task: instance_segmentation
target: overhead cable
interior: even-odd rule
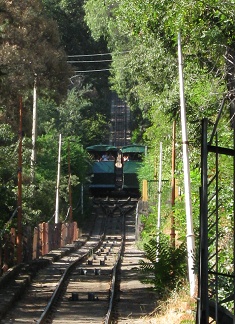
[[[95,70],[91,70],[77,71],[73,71],[76,73],[81,73],[96,72],[109,71],[112,69],[97,69]]]
[[[111,53],[104,53],[88,54],[74,55],[70,55],[66,56],[69,58],[80,57],[87,57],[98,56],[113,55],[113,53],[109,52]],[[119,52],[116,54],[121,54],[128,53],[131,51],[121,51],[123,52]]]
[[[110,62],[113,60],[90,60],[86,61],[82,60],[82,61],[77,60],[75,61],[67,61],[67,63],[97,63],[106,62]]]

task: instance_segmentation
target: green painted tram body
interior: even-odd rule
[[[115,174],[115,165],[114,161],[95,161],[94,163],[93,161],[93,166],[92,170],[93,176],[92,183],[90,187],[93,188],[115,188],[116,177]]]
[[[138,170],[141,166],[141,162],[137,161],[127,161],[123,163],[123,186],[122,184],[123,189],[127,189],[131,188],[135,189],[139,189],[139,183],[137,174]]]
[[[146,153],[146,147],[142,145],[136,145],[132,144],[134,145],[130,145],[122,147],[121,151],[123,157],[128,156],[129,161],[124,161],[124,157],[123,160],[123,185],[122,185],[124,190],[139,190],[138,171],[141,166],[143,158],[143,157]]]
[[[143,158],[146,152],[146,147],[142,145],[131,145],[125,146],[120,149],[114,146],[106,145],[97,145],[86,147],[92,158],[92,162],[90,174],[90,181],[89,188],[92,194],[96,195],[114,193],[119,193],[123,192],[125,194],[139,194],[139,189],[138,172],[141,166]],[[112,159],[103,160],[103,156],[111,157]],[[128,161],[124,159],[128,157]]]
[[[114,190],[116,186],[116,175],[115,164],[117,156],[118,149],[114,146],[108,145],[94,145],[86,148],[89,153],[91,154],[93,158],[91,174],[91,183],[89,187],[91,191],[96,190],[103,189]],[[102,161],[102,155],[111,154],[114,159],[112,160]]]

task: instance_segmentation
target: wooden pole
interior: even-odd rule
[[[148,184],[146,179],[144,179],[142,183],[142,201],[147,202],[148,200]]]
[[[19,138],[18,159],[18,205],[17,226],[17,262],[18,264],[22,262],[22,137],[23,139],[22,132],[22,109],[23,111],[22,102],[22,97],[20,97],[19,118]]]

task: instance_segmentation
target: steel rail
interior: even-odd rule
[[[103,233],[97,245],[96,246],[91,248],[90,250],[77,260],[70,264],[65,271],[59,281],[47,305],[44,310],[39,319],[36,323],[39,324],[43,324],[46,320],[50,311],[56,300],[61,290],[63,285],[69,274],[73,269],[75,267],[81,262],[85,260],[90,256],[91,252],[98,249],[101,245],[104,240],[105,235]]]
[[[55,304],[62,289],[65,282],[69,275],[78,264],[89,258],[91,252],[98,250],[101,245],[105,239],[106,235],[105,233],[105,229],[103,229],[103,233],[100,235],[100,239],[98,243],[82,256],[77,260],[70,264],[64,272],[57,285],[47,305],[44,310],[39,319],[36,323],[41,324],[46,323],[52,308]],[[120,207],[116,208],[119,209],[123,219],[122,221],[123,231],[120,247],[115,264],[112,271],[112,278],[110,286],[110,293],[109,306],[108,311],[105,316],[105,324],[111,323],[111,320],[113,309],[114,300],[117,274],[117,270],[120,264],[122,254],[123,254],[125,235],[125,215],[132,210],[133,206],[130,206],[126,211],[123,207],[127,202],[126,200],[122,205],[120,209]],[[100,202],[100,206],[104,208]],[[105,211],[106,216],[107,215],[107,211]]]
[[[119,251],[117,260],[114,266],[112,274],[111,286],[110,290],[111,292],[110,296],[109,307],[107,313],[106,312],[104,323],[107,324],[111,323],[111,319],[113,310],[114,296],[115,296],[116,288],[115,290],[116,284],[117,270],[121,260],[121,256],[123,251],[124,243],[124,241],[122,237],[121,247],[120,251]]]
[[[111,284],[111,288],[110,290],[111,292],[109,304],[109,307],[104,320],[104,324],[110,324],[112,319],[114,299],[115,294],[116,290],[116,286],[117,270],[120,265],[121,261],[121,257],[123,254],[125,238],[125,215],[132,210],[132,205],[128,210],[124,212],[122,210],[123,224],[123,231],[122,238],[121,247],[119,251],[117,260],[113,269],[112,279]],[[122,208],[125,204],[125,201],[124,204],[123,203]]]

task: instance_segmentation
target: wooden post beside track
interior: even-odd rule
[[[143,192],[142,196],[143,194],[142,200],[144,201],[148,201],[148,191],[147,180],[143,180]]]

